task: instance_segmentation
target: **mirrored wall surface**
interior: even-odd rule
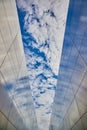
[[[68,12],[66,28],[64,42],[63,47],[61,60],[60,67],[59,76],[58,81],[57,88],[53,105],[53,108],[51,121],[50,130],[87,130],[87,105],[87,0],[70,0],[70,3]]]
[[[15,0],[0,0],[0,130],[37,130],[37,126],[36,121],[34,109],[32,99],[31,91],[29,85],[29,81],[26,68],[25,58],[23,49],[23,45],[22,43],[18,19],[16,5]]]

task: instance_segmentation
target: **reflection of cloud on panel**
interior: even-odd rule
[[[87,16],[81,16],[80,19],[82,22],[87,22]]]
[[[21,28],[22,32],[22,36],[24,45],[25,54],[26,58],[29,77],[29,81],[32,92],[34,102],[36,110],[37,120],[40,129],[48,129],[51,113],[51,109],[55,92],[58,76],[58,72],[60,59],[62,46],[66,19],[68,4],[68,0],[63,1],[54,0],[56,1],[50,0],[43,0],[45,1],[39,0],[35,0],[31,1],[31,0],[24,2],[26,1],[17,0],[18,11]],[[44,127],[44,122],[46,123]]]
[[[23,120],[24,124],[26,125],[27,129],[37,129],[37,126],[35,116],[33,105],[32,101],[31,92],[28,81],[29,81],[29,79],[26,75],[25,77],[20,77],[22,78],[15,80],[17,81],[10,82],[6,82],[4,86],[9,95],[9,96],[12,100],[15,106],[15,107],[20,115],[20,116]],[[32,113],[32,117],[31,115]]]
[[[36,130],[37,128],[36,120],[34,110],[32,99],[31,91],[29,85],[29,77],[28,79],[27,73],[25,59],[22,41],[20,31],[18,18],[17,14],[16,1],[14,0],[1,0],[0,3],[0,10],[1,8],[0,15],[0,129],[2,129],[2,124],[4,128],[3,129],[7,129],[11,130],[15,129],[26,130]],[[24,123],[20,122],[20,119],[23,120]],[[19,127],[15,128],[18,124]],[[10,122],[8,119],[10,116]],[[26,14],[24,13],[22,16],[23,16]],[[21,118],[19,119],[20,116]],[[23,125],[24,127],[21,126]],[[8,96],[9,94],[9,98]]]
[[[7,86],[0,83],[0,122],[1,120],[0,125],[0,129],[2,125],[4,127],[5,126],[7,128],[5,125],[7,125],[5,121],[6,121],[11,125],[16,128],[20,128],[21,130],[26,129],[24,130],[28,130],[26,127],[25,123],[23,121],[23,116],[21,119],[21,116],[19,112],[18,113],[19,110],[15,104],[14,106],[13,99],[12,101],[10,97],[9,99],[9,96],[6,90],[5,88],[4,90],[4,85],[5,87]],[[4,118],[4,124],[2,121],[3,117],[2,119],[2,115]],[[11,83],[10,86],[12,85]]]
[[[70,2],[68,16],[67,20],[66,27],[64,42],[61,60],[60,67],[59,78],[59,82],[56,90],[54,102],[52,112],[52,116],[50,126],[50,130],[53,129],[58,129],[56,130],[65,129],[82,129],[83,125],[81,124],[79,119],[83,120],[85,117],[85,113],[87,110],[85,99],[86,99],[87,92],[85,91],[87,86],[86,84],[87,78],[87,19],[86,21],[87,13],[87,1],[82,1],[84,2],[80,1],[82,0],[76,1],[71,0]],[[84,128],[87,129],[86,122],[84,122]],[[59,115],[58,117],[55,115]]]

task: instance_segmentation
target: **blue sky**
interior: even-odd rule
[[[29,82],[32,93],[33,100],[37,119],[38,126],[40,130],[47,130],[49,127],[50,119],[52,111],[52,106],[57,85],[58,79],[58,73],[60,60],[62,49],[63,40],[64,36],[64,32],[66,23],[66,18],[68,9],[68,5],[69,1],[67,0],[59,2],[58,0],[52,1],[54,0],[43,0],[45,1],[39,0],[35,1],[35,0],[26,1],[22,0],[17,0],[17,4],[19,20],[20,24],[23,42],[24,49],[26,60],[26,64],[28,72]]]

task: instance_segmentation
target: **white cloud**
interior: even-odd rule
[[[82,22],[87,22],[87,16],[81,16],[80,19]]]
[[[39,106],[36,110],[37,119],[38,125],[41,129],[42,130],[47,130],[49,126],[51,113],[47,114],[49,108],[50,112],[51,112],[51,105],[52,105],[55,92],[55,89],[49,89],[47,89],[51,87],[52,88],[57,85],[57,79],[52,77],[55,75],[58,75],[58,71],[59,67],[60,59],[62,48],[64,34],[66,19],[68,7],[69,0],[36,0],[25,0],[27,1],[21,0],[17,0],[18,7],[22,10],[26,11],[26,15],[24,19],[24,28],[26,29],[27,33],[32,34],[33,37],[36,41],[36,43],[30,41],[27,46],[25,50],[25,52],[28,68],[29,73],[30,83],[32,89],[33,97],[34,97],[36,102],[40,104],[44,104],[44,106]],[[45,91],[44,93],[40,93],[41,90],[39,88],[40,86],[42,90],[46,90]],[[45,121],[45,126],[47,127],[44,127],[44,123]],[[30,46],[32,47],[30,51]],[[38,95],[38,97],[35,96]],[[36,103],[35,107],[37,105]],[[39,62],[38,64],[36,63]]]

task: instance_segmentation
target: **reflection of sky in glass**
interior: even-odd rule
[[[37,120],[39,127],[43,130],[47,130],[49,126],[51,112],[52,110],[51,109],[55,92],[58,76],[59,63],[60,61],[61,51],[65,26],[66,17],[68,4],[68,0],[63,1],[54,0],[56,1],[50,0],[43,0],[45,1],[40,0],[34,1],[36,0],[30,1],[32,0],[26,1],[22,0],[17,0],[18,12],[21,28],[22,35],[27,65],[29,78],[29,83],[32,90],[32,93],[36,112]]]

